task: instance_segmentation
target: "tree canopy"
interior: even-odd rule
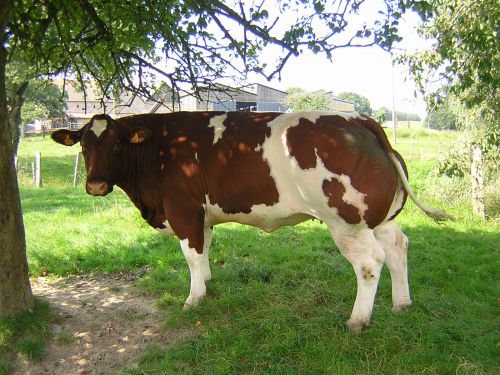
[[[73,2],[49,0],[43,2],[28,0],[13,2],[7,27],[9,56],[9,62],[18,62],[20,80],[40,75],[70,74],[81,80],[92,76],[106,96],[114,89],[126,88],[144,94],[150,94],[155,76],[160,76],[177,90],[189,90],[214,86],[214,82],[223,78],[243,77],[250,72],[256,72],[270,79],[280,75],[282,69],[289,59],[308,49],[316,53],[322,53],[331,58],[334,50],[339,48],[378,45],[387,50],[398,39],[397,30],[398,20],[406,8],[412,8],[423,14],[429,11],[418,1],[404,1],[386,0],[380,2],[380,13],[369,22],[359,22],[359,26],[353,27],[350,22],[365,6],[364,1],[332,0],[303,1],[285,0],[279,2],[269,1],[193,1],[172,0],[122,1],[80,0]],[[259,58],[263,50],[272,48],[275,53],[276,59],[263,62]]]
[[[371,116],[373,112],[369,100],[365,97],[361,95],[354,92],[343,92],[339,94],[338,93],[337,97],[344,100],[354,103],[354,108],[358,113],[366,115]]]
[[[67,107],[65,100],[67,97],[67,93],[62,93],[58,86],[48,80],[39,79],[35,79],[30,81],[28,86],[24,95],[25,101],[25,105],[29,104],[40,107],[46,112],[48,118],[55,118],[64,116],[64,111]]]
[[[450,94],[456,95],[459,99],[469,107],[481,106],[488,111],[498,111],[500,103],[498,89],[500,82],[500,7],[497,0],[433,0],[429,2],[432,8],[431,16],[424,21],[419,31],[423,37],[434,40],[433,49],[420,52],[402,57],[401,61],[409,63],[412,75],[421,89],[427,96],[432,105],[438,104]]]
[[[438,107],[429,113],[425,120],[425,126],[432,129],[442,130],[446,129],[451,130],[457,130],[457,117],[453,111],[450,107],[448,100],[444,102]]]
[[[294,112],[312,110],[333,110],[333,104],[331,98],[323,91],[319,91],[311,93],[299,88],[292,88],[288,90],[288,95],[285,102],[289,109]]]

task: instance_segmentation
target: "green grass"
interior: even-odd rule
[[[410,283],[414,305],[406,314],[394,315],[390,312],[391,300],[390,280],[387,270],[383,271],[371,326],[360,335],[353,335],[343,326],[352,308],[356,292],[355,277],[350,265],[339,253],[324,225],[315,221],[267,234],[256,229],[235,224],[225,224],[215,228],[210,259],[213,278],[208,285],[207,297],[199,308],[186,312],[180,310],[189,292],[189,273],[176,239],[163,237],[145,224],[126,196],[118,190],[106,198],[89,197],[84,193],[82,184],[76,189],[71,187],[75,149],[52,145],[49,140],[31,139],[21,145],[20,160],[27,164],[35,149],[41,149],[44,157],[44,188],[31,188],[28,172],[22,170],[20,180],[31,275],[111,272],[136,268],[148,264],[151,270],[138,283],[144,291],[158,294],[158,307],[166,313],[165,329],[186,327],[198,329],[198,336],[165,350],[152,346],[133,366],[123,371],[127,374],[384,374],[499,374],[498,296],[499,222],[494,220],[484,222],[474,218],[467,204],[448,205],[443,201],[434,201],[436,178],[432,173],[434,159],[408,159],[408,148],[401,151],[408,160],[411,182],[419,198],[430,204],[444,208],[457,218],[456,222],[437,226],[410,202],[397,220],[410,239]],[[457,135],[432,132],[430,140],[444,142]],[[27,341],[18,345],[28,353],[37,353],[36,346]],[[402,130],[396,147],[404,146],[405,134]],[[425,149],[424,155],[430,155],[435,144]],[[420,138],[430,137],[424,131]]]
[[[32,361],[39,361],[44,357],[45,353],[44,348],[46,343],[50,338],[52,334],[51,322],[52,320],[52,315],[50,307],[47,301],[36,298],[33,310],[25,312],[19,316],[11,318],[5,318],[0,320],[0,375],[9,374],[13,369],[12,361],[16,356],[20,356],[25,359]]]

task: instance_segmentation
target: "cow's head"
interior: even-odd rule
[[[107,115],[95,115],[91,121],[78,131],[74,131],[63,129],[54,132],[51,136],[54,141],[67,146],[71,146],[79,142],[81,143],[87,173],[86,188],[87,193],[94,195],[106,195],[112,191],[114,185],[118,182],[122,168],[123,160],[125,149],[129,144],[138,144],[148,139],[151,133],[149,129],[143,128],[131,128],[127,126],[122,122],[118,120],[114,120]]]

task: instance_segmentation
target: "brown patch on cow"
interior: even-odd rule
[[[363,279],[367,281],[373,280],[375,277],[375,276],[372,269],[368,267],[364,266],[361,269]]]
[[[301,169],[316,168],[318,156],[327,169],[333,173],[340,175],[344,174],[350,177],[352,186],[358,191],[365,194],[365,203],[368,207],[364,215],[364,219],[370,228],[374,228],[384,220],[392,203],[398,184],[397,174],[387,155],[386,146],[380,139],[385,135],[382,130],[375,133],[374,129],[378,126],[373,120],[361,119],[352,119],[348,120],[338,115],[319,116],[315,124],[306,119],[300,119],[299,124],[288,129],[286,134],[289,153],[297,162]],[[323,190],[329,201],[329,205],[344,213],[342,217],[350,222],[358,222],[353,209],[342,200],[342,195],[335,198],[333,194],[343,194],[344,190],[339,188],[337,183],[323,185]]]
[[[316,156],[314,146],[312,149],[310,143],[305,141],[311,141],[314,137],[314,124],[307,119],[301,118],[298,125],[288,129],[286,134],[287,138],[287,145],[290,155],[296,159],[300,168],[304,170],[314,168],[316,167]]]
[[[324,193],[328,198],[328,205],[337,209],[338,213],[347,223],[352,224],[356,224],[360,223],[362,219],[360,215],[359,210],[354,206],[343,201],[343,195],[345,192],[345,188],[342,183],[335,179],[325,180],[324,179],[322,187]]]
[[[255,113],[233,112],[228,114],[224,122],[224,133],[215,146],[210,156],[207,164],[208,172],[212,177],[209,182],[209,198],[211,203],[219,205],[226,214],[245,213],[250,213],[252,206],[260,204],[271,206],[279,201],[279,194],[274,180],[271,175],[269,164],[263,158],[263,152],[260,147],[271,133],[271,129],[266,125],[280,113]]]

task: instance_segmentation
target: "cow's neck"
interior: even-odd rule
[[[158,227],[164,219],[161,215],[162,209],[160,196],[153,193],[158,191],[153,187],[159,183],[154,179],[157,174],[153,172],[155,156],[154,148],[149,145],[140,145],[129,145],[124,154],[121,177],[117,184],[130,198],[136,207],[140,210],[143,217],[151,226]]]

